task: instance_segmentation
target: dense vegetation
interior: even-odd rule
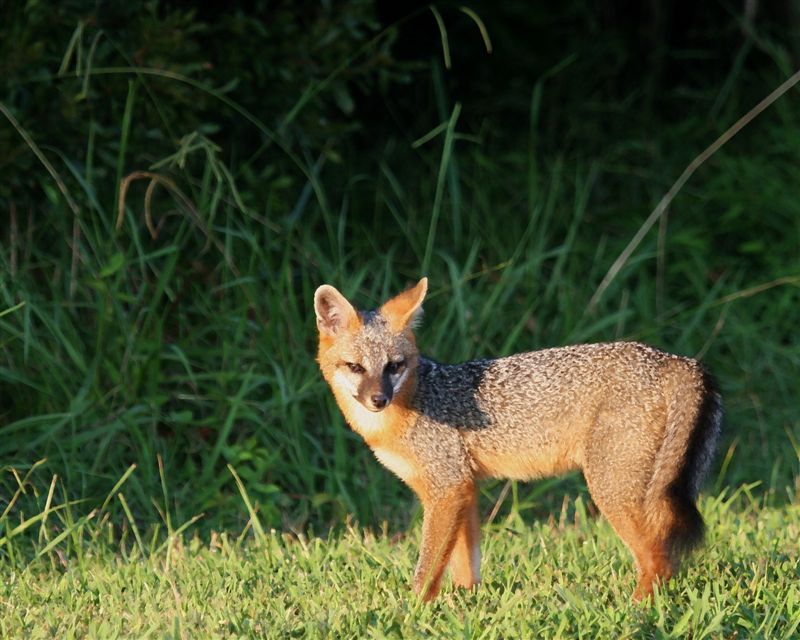
[[[402,531],[416,517],[411,496],[346,428],[316,368],[312,294],[318,283],[332,283],[366,308],[426,273],[432,282],[419,344],[436,359],[451,361],[576,342],[631,338],[702,359],[719,379],[728,412],[721,450],[708,485],[712,495],[747,484],[753,502],[780,512],[800,492],[800,418],[798,413],[800,241],[800,95],[796,88],[774,103],[699,169],[619,269],[612,266],[664,194],[694,157],[798,67],[798,20],[788,3],[776,3],[753,14],[710,3],[653,3],[629,17],[623,3],[567,3],[557,10],[521,6],[424,7],[399,16],[396,4],[351,0],[345,3],[241,2],[232,9],[187,9],[182,2],[151,2],[142,6],[77,1],[65,3],[6,3],[0,11],[0,554],[20,567],[36,553],[47,558],[82,555],[87,540],[160,539],[185,524],[205,541],[223,531],[243,531],[256,511],[261,527],[318,534],[354,518],[364,526]],[[582,496],[582,480],[574,477],[512,487],[508,499],[498,483],[484,486],[483,508],[533,522],[557,510],[565,494]]]

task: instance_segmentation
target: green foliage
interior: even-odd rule
[[[378,32],[370,2],[325,3],[297,13],[290,2],[264,4],[262,16],[237,10],[206,16],[150,2],[142,12],[117,3],[48,5],[34,2],[4,6],[0,30],[0,159],[3,226],[0,258],[0,509],[8,511],[0,536],[43,511],[48,496],[18,491],[18,480],[40,459],[56,490],[96,508],[132,464],[123,500],[108,503],[115,521],[126,517],[145,531],[166,512],[182,523],[201,513],[200,531],[240,527],[247,519],[232,466],[265,530],[340,527],[350,515],[365,523],[407,526],[412,516],[409,495],[346,428],[316,369],[311,297],[317,284],[330,281],[367,308],[427,271],[432,283],[419,343],[434,358],[450,361],[581,341],[638,338],[674,352],[701,356],[720,379],[728,415],[722,451],[711,482],[714,489],[756,481],[772,506],[796,500],[800,434],[796,402],[800,214],[793,188],[800,130],[789,94],[701,169],[608,288],[595,310],[586,308],[598,284],[652,207],[698,151],[782,78],[773,71],[742,71],[730,78],[720,108],[730,119],[708,122],[708,95],[723,95],[717,85],[686,107],[685,119],[667,119],[651,130],[649,118],[635,119],[626,137],[603,137],[604,113],[592,120],[581,98],[586,59],[573,71],[570,51],[557,52],[563,61],[524,91],[525,129],[505,128],[501,117],[479,119],[449,95],[449,83],[439,64],[400,63],[391,57],[397,31]],[[404,105],[425,128],[396,130],[384,113],[378,130],[361,100],[396,97],[391,83],[410,79],[431,88],[422,108],[409,97]],[[514,487],[511,511],[532,520],[561,502],[549,489],[583,490],[579,481]],[[610,107],[616,133],[632,106],[614,102]],[[473,31],[471,45],[486,50],[471,18],[463,15]],[[465,42],[449,36],[455,66]],[[52,539],[74,532],[77,522],[64,522]],[[575,129],[549,126],[571,117],[580,121]],[[498,487],[485,488],[489,502]]]

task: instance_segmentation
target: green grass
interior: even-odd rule
[[[324,538],[271,531],[254,536],[251,531],[219,533],[207,539],[186,532],[137,540],[127,527],[108,521],[84,524],[64,549],[47,543],[47,525],[41,529],[36,560],[27,563],[1,562],[0,629],[1,637],[60,638],[317,637],[428,637],[499,638],[519,637],[710,638],[795,638],[800,630],[800,562],[796,553],[800,529],[799,506],[777,509],[764,506],[747,487],[733,495],[704,498],[701,508],[709,524],[708,542],[649,604],[633,604],[634,570],[630,556],[606,522],[589,517],[583,500],[565,506],[559,517],[525,522],[514,513],[483,528],[482,585],[474,592],[455,591],[448,583],[435,603],[423,604],[414,597],[409,587],[420,529],[416,525],[406,535],[385,530],[377,534],[355,527]]]

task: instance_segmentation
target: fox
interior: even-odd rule
[[[335,287],[325,283],[315,290],[314,305],[318,335],[317,363],[349,427],[362,437],[379,461],[415,492],[423,507],[421,542],[412,584],[416,595],[429,602],[440,592],[443,575],[448,567],[454,586],[470,589],[480,584],[480,528],[476,484],[485,477],[525,481],[581,469],[593,502],[634,557],[638,578],[633,596],[639,601],[651,597],[655,585],[670,580],[683,558],[703,541],[705,526],[696,504],[700,484],[709,470],[720,433],[723,404],[713,378],[697,360],[664,352],[638,342],[614,342],[555,347],[491,359],[479,359],[458,364],[443,364],[421,355],[414,336],[429,283],[426,277],[371,311],[358,311]]]

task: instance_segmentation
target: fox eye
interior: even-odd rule
[[[365,373],[365,368],[358,363],[348,362],[343,363],[352,373],[357,374],[361,374]]]
[[[386,372],[392,375],[399,373],[405,366],[405,360],[401,360],[397,361],[390,361],[386,366]]]

